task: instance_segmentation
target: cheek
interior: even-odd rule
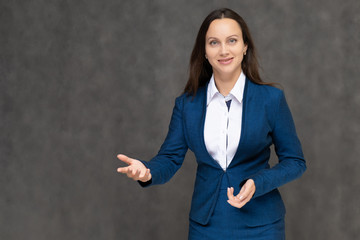
[[[220,44],[213,45],[207,44],[205,46],[205,52],[209,54],[209,55],[213,55],[213,56],[217,54],[220,50],[221,46]]]
[[[236,55],[242,55],[244,51],[244,47],[242,46],[239,47],[239,46],[233,49],[233,50]]]
[[[208,48],[205,48],[205,52],[206,56],[210,57],[209,58],[213,56],[214,56],[214,49],[210,48],[206,47]]]

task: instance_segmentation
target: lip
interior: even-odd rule
[[[219,59],[218,61],[219,63],[225,65],[229,64],[233,61],[233,57],[229,58]]]

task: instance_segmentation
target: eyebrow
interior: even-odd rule
[[[240,35],[235,34],[231,35],[225,38],[238,37],[240,37],[238,36]],[[214,39],[218,39],[215,37],[211,37],[211,36],[206,39],[208,40],[213,38]]]

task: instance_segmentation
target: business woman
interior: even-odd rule
[[[255,49],[248,27],[242,18],[231,9],[218,9],[209,14],[200,27],[190,61],[190,75],[183,94],[176,99],[170,124],[168,134],[158,154],[148,162],[134,159],[121,154],[117,157],[129,166],[118,168],[118,171],[139,182],[141,186],[146,187],[167,182],[181,166],[185,155],[188,149],[194,152],[198,164],[195,184],[190,213],[189,240],[256,239],[276,240],[285,239],[285,227],[284,223],[285,209],[278,187],[301,176],[306,167],[300,143],[295,130],[294,123],[283,92],[270,84],[263,82],[259,75]],[[271,168],[268,163],[270,156],[270,147],[273,143],[279,160],[277,165]]]

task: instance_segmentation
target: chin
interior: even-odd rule
[[[220,69],[216,72],[218,72],[218,74],[230,75],[235,74],[238,72],[238,69],[230,68],[232,69],[226,69],[222,68],[224,69]]]

